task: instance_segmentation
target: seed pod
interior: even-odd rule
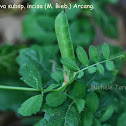
[[[97,111],[99,104],[99,100],[97,94],[93,92],[89,93],[86,97],[86,106],[89,110],[90,111],[94,113]]]
[[[62,58],[69,58],[75,61],[75,58],[73,46],[70,33],[69,28],[69,26],[66,14],[65,12],[61,12],[56,18],[55,23],[55,30],[59,46]],[[69,76],[70,72],[68,68],[64,67],[65,75],[65,76]]]

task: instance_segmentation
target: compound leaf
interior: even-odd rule
[[[52,67],[52,63],[51,65],[50,60],[52,60],[56,61],[56,55],[58,51],[58,50],[57,46],[41,46],[43,47],[36,45],[33,46],[29,48],[23,49],[22,49],[19,54],[19,55],[16,60],[17,60],[18,64],[21,66],[26,63],[31,63],[37,68],[38,68],[39,71],[41,75],[43,82],[45,82],[50,79],[52,78],[50,78],[50,74]]]
[[[39,120],[41,121],[34,126],[59,126],[57,125],[62,126],[80,126],[80,121],[79,114],[77,110],[75,104],[74,106],[74,102],[71,103],[71,101],[66,101],[64,104],[56,108],[52,108],[48,106],[44,106],[43,111],[45,112],[44,117],[42,120]]]

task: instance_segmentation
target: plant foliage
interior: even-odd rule
[[[21,50],[17,58],[17,62],[20,67],[19,73],[21,77],[20,79],[29,87],[20,87],[0,86],[0,89],[7,89],[31,91],[37,92],[36,94],[32,93],[24,103],[21,106],[18,110],[19,113],[24,116],[30,116],[39,112],[43,115],[41,120],[33,126],[57,126],[55,125],[64,126],[106,126],[112,123],[110,121],[114,112],[121,112],[123,113],[119,118],[117,122],[117,126],[120,126],[122,121],[124,126],[125,126],[125,112],[121,111],[121,108],[118,107],[119,97],[118,99],[112,95],[109,95],[108,92],[99,90],[91,87],[103,85],[103,86],[112,85],[115,80],[117,73],[113,60],[122,58],[124,55],[115,56],[111,56],[111,52],[110,48],[108,44],[103,44],[100,50],[91,44],[87,52],[82,46],[77,46],[76,51],[76,56],[75,60],[71,58],[71,54],[68,53],[69,57],[66,55],[61,58],[57,58],[58,56],[58,47],[53,45],[48,45],[41,47],[37,45]],[[24,36],[27,38],[32,38],[39,42],[49,43],[50,42],[55,42],[56,38],[53,27],[56,15],[59,13],[59,10],[47,11],[43,9],[31,9],[29,13],[25,18],[23,23],[24,31]],[[88,23],[89,19],[84,19],[76,21],[76,17],[79,16],[80,10],[73,10],[71,12],[67,10],[69,15],[68,18],[71,22],[70,26],[70,30],[72,34],[72,39],[75,40],[75,45],[78,45],[78,41],[84,45],[86,45],[82,41],[87,40],[88,45],[89,44],[94,35],[91,25]],[[59,32],[64,32],[62,38],[66,40],[70,40],[69,24],[64,27],[65,31],[67,28],[67,34],[64,30]],[[103,15],[102,11],[99,11],[98,3],[96,1],[96,14]],[[100,22],[100,25],[107,19],[99,20],[104,17],[100,17],[94,20]],[[72,47],[72,51],[67,47],[64,47],[68,49],[62,51],[73,52],[72,53],[74,57],[74,51]],[[108,33],[108,31],[112,34],[113,29],[109,30],[103,29],[104,33]],[[88,35],[83,31],[89,29],[91,28],[90,34]],[[39,4],[47,1],[45,0],[41,1],[39,0],[34,1]],[[60,12],[60,16],[64,16],[64,12]],[[47,15],[38,15],[40,12]],[[81,26],[82,22],[88,25]],[[64,22],[68,22],[66,16]],[[92,14],[88,12],[85,14],[89,15]],[[67,71],[69,75],[64,74]],[[84,3],[88,3],[87,1],[83,1]],[[58,25],[60,27],[61,20]],[[70,42],[69,46],[73,46]],[[120,93],[115,91],[117,95]],[[83,37],[87,35],[87,38]],[[73,16],[71,13],[73,11]],[[45,21],[49,20],[49,22]],[[77,26],[80,25],[80,27]],[[82,33],[79,32],[82,31]]]

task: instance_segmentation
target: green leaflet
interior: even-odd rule
[[[89,46],[87,45],[91,44],[92,39],[95,37],[94,30],[91,24],[89,24],[90,20],[91,19],[85,18],[81,18],[79,19],[78,17],[78,20],[73,20],[75,21],[71,22],[70,27],[71,36],[73,41],[74,46],[79,46],[77,45],[85,46]],[[79,10],[77,9],[73,8],[76,10]],[[86,32],[84,31],[88,31],[88,33]],[[72,15],[72,13],[69,14]],[[83,24],[84,24],[85,24],[84,26]],[[82,28],[82,24],[83,26]],[[70,13],[70,10],[69,11]]]
[[[63,82],[64,77],[63,76],[63,72],[61,71],[56,71],[54,72],[53,73],[52,71],[51,76],[56,82],[61,83],[62,80]]]
[[[111,126],[113,125],[107,124],[102,125],[105,126]],[[121,126],[122,126],[122,125],[121,124]]]
[[[23,21],[23,36],[26,38],[33,39],[37,42],[41,43],[43,42],[45,44],[44,42],[48,43],[52,42],[51,43],[55,41],[56,40],[56,36],[53,30],[54,18],[48,15],[44,16],[46,15],[40,15],[36,14],[36,15],[32,13],[33,14],[30,14],[26,15]],[[45,33],[49,32],[48,33],[48,34]]]
[[[91,66],[93,67],[88,67],[88,72],[91,74],[95,73],[97,69],[96,68],[96,67]]]
[[[58,50],[57,46],[46,46],[42,47],[34,45],[35,46],[29,47],[31,48],[24,49],[20,51],[20,54],[17,59],[18,64],[21,66],[26,63],[33,63],[31,64],[35,65],[36,69],[37,67],[39,71],[40,72],[43,84],[43,88],[44,87],[46,83],[45,82],[49,81],[51,79],[50,75],[50,71],[52,67],[52,64],[50,63],[50,59],[53,60],[57,59],[56,58],[56,54],[58,51]],[[46,54],[46,58],[45,56]],[[51,51],[48,51],[49,50]]]
[[[65,93],[61,92],[52,92],[48,94],[46,98],[46,101],[49,106],[53,107],[57,107],[65,102],[67,98],[67,95]]]
[[[17,75],[18,65],[16,63],[15,58],[16,58],[18,53],[20,49],[24,48],[25,46],[20,45],[19,47],[19,45],[15,45],[15,46],[5,43],[1,44],[0,45],[0,73],[3,77],[4,74],[6,76],[11,75],[9,76],[15,75],[13,76]]]
[[[21,66],[19,72],[21,76],[22,74],[21,80],[22,80],[28,85],[36,89],[41,90],[42,88],[42,83],[40,74],[38,70],[35,66],[30,63],[27,63]]]
[[[107,70],[112,71],[114,69],[114,65],[113,61],[111,61],[107,60],[106,62],[106,66]]]
[[[70,95],[75,98],[84,98],[86,93],[86,85],[85,84],[80,82],[75,82],[77,83],[74,83],[73,87],[69,92]]]
[[[33,46],[29,48],[23,49],[20,51],[20,55],[17,57],[17,61],[20,66],[27,62],[30,63],[34,64],[38,69],[42,70],[42,69],[46,71],[47,70],[43,67],[46,67],[48,69],[52,68],[49,66],[51,65],[49,61],[50,59],[54,60],[56,59],[56,55],[58,51],[58,46],[43,46],[43,47],[36,45]],[[45,56],[45,55],[47,55],[46,59]]]
[[[85,126],[92,126],[93,122],[93,114],[92,113],[88,111],[84,111],[82,114],[82,118],[81,116],[82,120],[82,125]]]
[[[108,44],[104,44],[102,47],[102,53],[105,59],[108,59],[110,55],[110,51],[109,46]]]
[[[75,99],[75,103],[78,111],[79,113],[80,114],[83,110],[85,106],[85,100],[83,99]]]
[[[102,64],[98,64],[97,67],[97,71],[101,74],[105,73],[104,72],[104,68]]]
[[[75,62],[69,58],[63,58],[61,61],[62,64],[68,68],[74,70],[79,70],[79,68]]]
[[[30,115],[35,114],[40,110],[43,100],[43,96],[41,95],[37,95],[35,96],[34,96],[25,101],[18,110],[19,113],[24,116],[32,116]]]
[[[112,115],[114,111],[114,109],[112,105],[110,107],[109,105],[103,113],[101,117],[100,116],[100,121],[103,122],[109,119]]]
[[[59,84],[52,84],[43,91],[46,92],[51,91],[51,90],[60,86]]]
[[[36,69],[37,67],[40,72],[41,76],[41,77],[43,81],[43,82],[49,80],[50,78],[50,71],[52,67],[52,64],[50,63],[50,59],[52,60],[56,60],[56,55],[58,51],[58,47],[56,46],[43,46],[43,47],[36,45],[32,46],[32,47],[21,50],[19,55],[16,60],[17,60],[18,64],[21,66],[26,63],[33,63],[31,64],[35,65]]]
[[[98,119],[94,118],[93,122],[93,126],[101,126],[101,123]]]
[[[57,125],[62,126],[81,126],[79,125],[80,121],[80,118],[78,112],[74,103],[72,101],[72,103],[69,101],[68,101],[63,104],[63,105],[56,108],[52,108],[48,106],[44,106],[43,110],[45,113],[44,118],[41,120],[39,120],[41,121],[34,126],[59,126]]]
[[[36,92],[23,91],[11,90],[6,90],[0,89],[0,110],[4,111],[11,110],[9,111],[13,111],[17,114],[18,113],[17,110],[22,103],[27,99],[34,95],[36,95]],[[13,84],[13,86],[20,87],[24,87],[27,85],[17,77],[13,77],[15,78],[11,77],[11,78],[8,76],[3,77],[3,76],[1,77],[0,75],[0,85],[2,84],[6,84],[3,86],[6,86],[12,84]]]
[[[83,77],[84,73],[82,70],[78,75],[77,78],[79,79]]]
[[[48,126],[47,123],[48,125],[48,121],[47,120],[43,118],[44,119],[42,119],[37,123],[33,126]],[[50,124],[49,126],[51,126]]]
[[[98,62],[98,52],[96,48],[92,45],[89,47],[89,55],[91,59],[95,62]]]
[[[96,93],[92,92],[88,94],[87,95],[85,101],[86,99],[86,106],[90,112],[95,113],[97,111],[99,104],[99,99]]]
[[[126,126],[126,112],[125,112],[122,114],[121,115],[118,120],[117,122],[117,126]]]
[[[88,63],[88,58],[87,54],[84,49],[80,46],[78,46],[76,51],[78,59],[80,60],[80,62],[86,66],[88,66],[89,62]]]

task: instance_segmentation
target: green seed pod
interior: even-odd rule
[[[91,112],[85,111],[82,113],[82,125],[85,126],[92,126],[93,122],[93,114]]]
[[[93,92],[89,93],[86,97],[86,106],[88,109],[90,111],[94,113],[97,111],[99,104],[99,99],[96,93]]]
[[[100,118],[100,121],[103,122],[107,120],[112,116],[113,112],[114,111],[113,106],[108,106],[106,110],[105,110]]]
[[[69,26],[67,18],[66,13],[62,12],[56,17],[55,24],[55,28],[56,34],[58,41],[58,42],[60,49],[62,57],[63,58],[69,58],[73,60],[75,60],[75,57],[73,47],[70,33],[69,28]]]
[[[73,46],[70,33],[69,28],[69,26],[67,18],[66,13],[62,12],[56,17],[55,24],[55,30],[59,46],[62,58],[69,58],[75,61],[75,58]],[[69,76],[70,72],[68,68],[64,67],[64,69],[66,76]]]

